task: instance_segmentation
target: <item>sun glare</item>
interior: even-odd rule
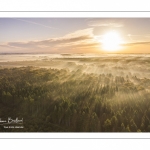
[[[113,31],[111,32],[109,32],[103,35],[102,40],[101,39],[103,49],[106,51],[112,52],[117,50],[121,49],[121,46],[122,40],[118,33]]]

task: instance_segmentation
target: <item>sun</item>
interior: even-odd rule
[[[111,52],[116,51],[121,49],[122,40],[120,36],[117,32],[113,31],[112,31],[110,32],[109,32],[103,35],[102,38],[101,42],[102,44],[102,48],[106,51]]]

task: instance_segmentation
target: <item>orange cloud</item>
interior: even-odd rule
[[[96,45],[100,44],[95,41],[93,33],[93,29],[92,28],[88,28],[88,29],[79,30],[72,33],[70,33],[62,37],[46,39],[46,40],[37,41],[19,42],[9,42],[5,44],[1,44],[0,46],[3,47],[12,48],[13,46],[14,50],[20,48],[20,52],[22,50],[31,51],[33,52],[34,50],[44,52],[45,50],[51,52],[55,50],[59,50],[61,53],[61,50],[67,49],[67,52],[70,48],[70,53],[72,48],[72,47],[77,48],[81,47],[82,45],[82,48],[86,47],[90,47],[92,45]]]

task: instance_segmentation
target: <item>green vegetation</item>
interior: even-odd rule
[[[150,91],[148,90],[150,86],[150,79],[144,78],[139,78],[135,76],[126,77],[120,76],[115,76],[111,74],[105,74],[83,73],[81,69],[75,71],[71,71],[64,69],[59,70],[57,69],[47,69],[32,67],[22,67],[18,68],[0,68],[0,117],[2,118],[14,117],[23,118],[24,122],[24,129],[5,129],[0,125],[0,132],[67,132],[150,132]]]

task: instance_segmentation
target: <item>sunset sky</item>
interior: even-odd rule
[[[150,53],[150,18],[0,18],[0,53]]]

